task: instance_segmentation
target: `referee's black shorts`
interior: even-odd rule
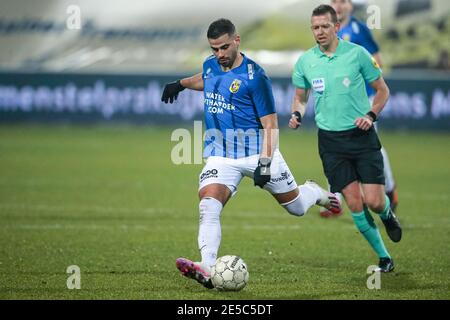
[[[328,131],[319,129],[318,136],[319,153],[322,161],[324,172],[327,178],[331,188],[331,192],[341,192],[342,189],[353,181],[358,181],[365,184],[385,184],[383,157],[381,151],[381,144],[374,128],[373,127],[366,132],[358,128],[344,131]]]

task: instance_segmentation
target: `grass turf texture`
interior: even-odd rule
[[[320,219],[317,207],[312,208],[305,217],[299,218],[288,215],[268,193],[253,187],[251,179],[244,179],[237,194],[228,204],[222,214],[223,237],[219,255],[233,254],[242,256],[249,266],[250,283],[242,292],[226,293],[206,289],[180,275],[175,267],[175,258],[182,256],[198,260],[197,241],[198,218],[197,181],[202,165],[173,165],[170,159],[171,148],[177,143],[170,141],[171,129],[120,126],[112,127],[66,127],[62,126],[3,125],[0,129],[0,299],[370,299],[450,299],[449,213],[450,143],[449,134],[381,134],[382,141],[389,153],[399,188],[398,215],[404,227],[404,237],[398,245],[390,242],[378,217],[375,218],[386,244],[396,263],[396,272],[381,277],[381,290],[368,290],[366,268],[378,260],[356,229],[347,209],[343,217],[335,219]],[[281,150],[299,184],[310,177],[324,185],[325,181],[317,151],[315,132],[283,131],[281,135]],[[81,290],[68,290],[66,268],[77,264],[81,270]]]

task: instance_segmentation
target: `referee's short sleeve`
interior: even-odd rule
[[[300,57],[295,65],[292,76],[292,84],[299,88],[309,89],[312,87],[311,86],[306,77],[304,71],[303,66],[303,62],[301,58]]]
[[[369,83],[370,83],[376,80],[381,76],[382,72],[380,67],[376,61],[365,48],[361,47],[359,47],[359,54],[360,70],[365,80]]]

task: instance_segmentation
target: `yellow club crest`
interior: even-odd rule
[[[380,67],[376,60],[372,57],[372,62],[375,68],[380,69]]]
[[[232,93],[236,93],[239,89],[241,84],[241,80],[235,79],[231,84],[229,88],[230,92]]]

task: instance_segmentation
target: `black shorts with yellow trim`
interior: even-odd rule
[[[381,144],[374,128],[373,127],[367,131],[357,128],[344,131],[330,131],[319,129],[318,136],[319,153],[322,161],[324,172],[330,185],[331,192],[341,192],[342,189],[353,181],[358,181],[364,184],[385,184],[383,157],[381,151]]]

